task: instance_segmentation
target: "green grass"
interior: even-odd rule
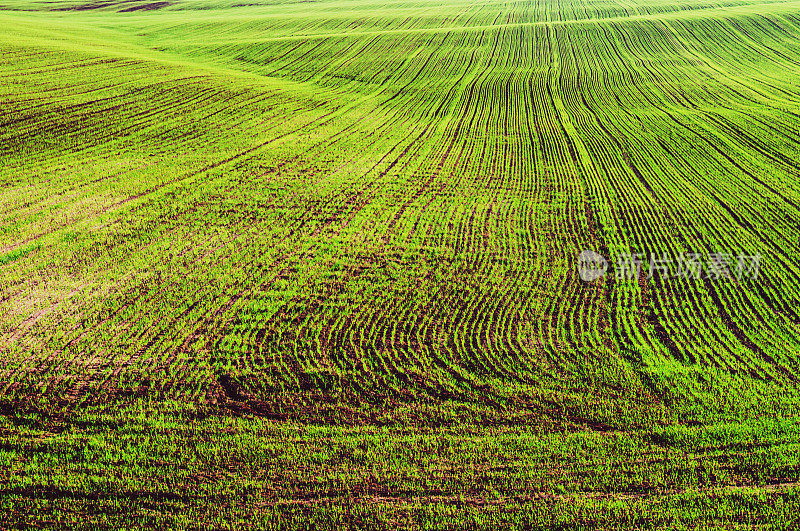
[[[0,7],[0,378],[4,526],[86,521],[118,526],[300,526],[305,518],[324,528],[343,525],[458,528],[461,524],[548,527],[790,527],[797,510],[800,322],[800,1],[665,2],[660,0],[536,2],[333,1],[240,3],[210,0],[103,2],[5,0]],[[757,279],[615,278],[613,260],[625,253],[762,255]],[[590,284],[578,278],[577,256],[590,248],[612,260],[610,273]]]
[[[88,523],[122,526],[294,527],[348,525],[450,528],[478,524],[559,529],[565,526],[654,528],[732,525],[784,528],[796,523],[800,501],[794,481],[767,488],[747,487],[796,476],[800,432],[794,422],[765,420],[748,423],[660,429],[653,432],[544,432],[527,426],[479,427],[463,424],[451,427],[417,426],[411,429],[376,425],[313,425],[219,416],[173,403],[156,410],[144,402],[110,414],[88,410],[78,414],[50,415],[31,410],[17,413],[4,423],[3,430],[16,435],[3,437],[0,461],[9,474],[3,491],[3,522],[20,525]]]

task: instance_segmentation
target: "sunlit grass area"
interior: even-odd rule
[[[117,526],[235,527],[382,526],[456,528],[467,525],[526,527],[791,527],[797,510],[800,320],[800,1],[706,1],[429,2],[314,1],[310,2],[4,0],[0,6],[0,465],[2,526],[92,522]],[[607,259],[607,272],[592,282],[580,279],[578,255],[588,249]],[[688,256],[697,256],[698,275],[679,274]],[[642,266],[624,269],[621,259],[637,255]],[[743,271],[744,258],[756,258],[757,268]]]

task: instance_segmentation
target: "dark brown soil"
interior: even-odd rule
[[[130,7],[125,9],[119,10],[119,12],[131,12],[143,10],[149,11],[150,10],[155,10],[163,8],[173,4],[172,2],[164,1],[160,1]]]

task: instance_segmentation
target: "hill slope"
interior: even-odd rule
[[[541,441],[563,432],[583,434],[563,443],[565,456],[596,436],[611,455],[630,445],[644,470],[631,485],[572,483],[567,492],[636,491],[685,494],[685,487],[794,482],[797,458],[777,457],[796,445],[792,419],[797,415],[800,306],[800,2],[495,2],[471,3],[335,1],[237,4],[213,0],[93,2],[9,0],[0,9],[0,372],[7,421],[15,426],[28,414],[43,440],[91,412],[171,410],[243,414],[261,426],[329,424],[338,442],[355,437],[347,426],[424,426],[428,429],[480,429],[493,447],[505,443],[495,427],[511,424],[521,441]],[[683,451],[703,439],[719,459],[731,459],[729,443],[752,450],[762,430],[771,434],[759,476],[748,458],[715,468],[713,481],[699,473],[654,476],[649,453],[676,445]],[[521,476],[499,474],[489,491],[514,498],[527,489],[531,463],[545,456],[528,447]],[[607,273],[591,283],[580,279],[578,256],[593,250],[607,259]],[[14,430],[9,463],[33,450]],[[431,467],[470,455],[470,450],[443,451]],[[445,496],[465,487],[439,485],[418,495]],[[367,495],[409,497],[388,487]],[[538,484],[537,492],[554,493],[556,483]],[[11,496],[28,496],[26,479]],[[435,440],[460,440],[436,431]]]

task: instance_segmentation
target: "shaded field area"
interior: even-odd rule
[[[0,525],[31,527],[60,525],[181,528],[331,528],[335,527],[460,529],[489,527],[555,529],[752,528],[789,529],[796,527],[799,507],[796,458],[800,432],[795,422],[767,420],[691,427],[673,426],[634,432],[541,431],[526,425],[500,427],[407,425],[323,425],[226,416],[174,403],[154,407],[139,402],[111,413],[88,411],[55,415],[30,410],[0,417],[0,466],[5,473],[0,494]]]
[[[800,1],[473,2],[238,2],[208,0],[94,2],[5,0],[0,7],[0,455],[5,526],[75,522],[87,517],[109,525],[224,526],[234,523],[300,525],[304,522],[455,528],[462,524],[554,527],[577,521],[586,527],[789,526],[797,512],[800,314]],[[647,268],[619,275],[616,259],[636,253],[646,258],[696,254],[704,259],[699,276],[655,275]],[[609,259],[610,271],[594,283],[580,280],[577,258],[587,248]],[[742,256],[760,256],[758,275],[734,275]],[[707,259],[724,254],[732,274],[714,274]]]

